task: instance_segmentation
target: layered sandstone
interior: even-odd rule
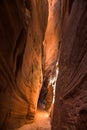
[[[15,110],[15,108],[19,102],[20,105],[21,96],[20,96],[21,94],[17,86],[16,82],[16,78],[19,68],[21,68],[22,61],[24,50],[26,43],[27,28],[25,12],[25,5],[23,0],[21,2],[13,0],[14,1],[6,0],[8,1],[2,0],[0,2],[0,129],[4,130],[8,129],[10,123],[12,123],[9,119],[15,115],[15,113],[19,113],[19,115],[22,115],[20,107],[20,113],[17,107]]]
[[[42,81],[42,59],[41,61],[42,55],[42,43],[46,26],[47,20],[48,5],[47,0],[42,1],[40,0],[37,1],[33,0],[26,1],[22,0],[22,1],[13,0],[13,1],[9,0],[5,1],[6,0],[1,0],[0,3],[0,129],[3,130],[12,130],[24,124],[28,121],[29,124],[32,120],[34,120],[35,113],[37,108],[38,98],[40,92]]]
[[[65,30],[63,34],[63,39],[61,44],[61,48],[59,64],[59,77],[57,81],[56,96],[56,98],[54,112],[52,127],[52,130],[86,130],[87,128],[87,1],[81,0],[75,0],[72,6],[72,8],[67,21],[66,24]]]

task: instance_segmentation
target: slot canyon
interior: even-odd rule
[[[87,0],[0,0],[0,130],[87,130],[87,67],[87,17]]]

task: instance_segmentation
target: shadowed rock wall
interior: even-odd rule
[[[63,39],[61,45],[59,65],[59,74],[57,82],[56,94],[56,98],[54,112],[53,120],[52,125],[52,130],[86,130],[87,128],[87,84],[87,1],[81,0],[75,0],[72,6],[72,8],[70,12],[70,14],[67,21],[65,25],[65,30],[63,34]]]
[[[87,62],[87,30],[86,25],[87,21],[87,4],[86,0],[55,0],[51,1],[43,0],[23,0],[19,1],[15,0],[11,1],[12,0],[0,0],[0,130],[13,130],[23,124],[32,122],[34,120],[35,112],[36,112],[38,99],[42,84],[42,47],[43,47],[42,43],[44,38],[45,33],[44,48],[44,67],[45,76],[49,77],[51,72],[53,72],[56,61],[57,56],[59,57],[58,48],[59,50],[59,43],[61,47],[60,51],[59,70],[59,77],[57,82],[56,97],[52,126],[52,130],[86,130],[87,126],[87,121],[86,123],[87,117],[87,68],[86,70]],[[48,25],[47,26],[48,9],[48,1],[49,3],[49,12]],[[46,24],[48,29],[46,31]]]
[[[22,59],[26,42],[26,36],[27,32],[26,25],[25,9],[25,5],[23,0],[21,2],[16,0],[10,1],[12,0],[6,0],[8,1],[2,0],[0,2],[0,129],[4,130],[8,129],[10,130],[10,128],[8,128],[10,123],[12,123],[10,119],[17,113],[18,114],[19,112],[19,116],[22,115],[21,111],[21,107],[20,109],[20,113],[17,107],[18,102],[20,104],[21,104],[20,102],[21,98],[20,97],[21,93],[18,88],[16,82],[16,76],[20,66],[21,68],[22,60]]]

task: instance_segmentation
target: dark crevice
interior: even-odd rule
[[[69,3],[69,13],[70,15],[71,11],[74,0],[70,0]]]
[[[20,69],[22,65],[23,56],[23,52],[21,55],[20,53],[17,57],[16,68],[15,74],[17,77],[18,72]]]
[[[30,0],[25,0],[25,4],[27,9],[31,12],[32,8],[32,5]]]
[[[24,37],[24,33],[25,33],[24,29],[22,29],[17,40],[15,48],[13,54],[13,59],[14,61],[17,51],[17,49],[21,47],[22,36],[23,37]]]
[[[16,44],[13,54],[13,60],[15,61],[16,65],[15,75],[17,76],[17,74],[22,65],[23,56],[25,48],[26,42],[26,41],[27,40],[23,39],[26,34],[24,27],[21,31],[16,43]]]
[[[87,110],[85,109],[81,109],[83,110],[80,110],[78,119],[77,130],[87,130]]]

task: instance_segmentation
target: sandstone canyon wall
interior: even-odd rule
[[[56,99],[55,103],[53,120],[52,125],[52,130],[86,130],[87,128],[87,1],[83,0],[74,0],[73,3],[72,8],[65,24],[65,31],[63,32],[63,36],[61,44],[60,56],[59,65],[59,74],[57,82],[56,95]]]
[[[56,95],[52,125],[52,130],[86,130],[87,128],[87,67],[87,25],[87,4],[86,0],[25,0],[0,0],[0,130],[13,130],[20,126],[24,124],[33,122],[37,108],[38,99],[42,85],[43,80],[42,67],[42,58],[43,60],[44,84],[47,85],[46,80],[48,80],[51,75],[55,73],[55,65],[59,60],[59,74],[57,82]],[[47,15],[49,11],[49,16]]]
[[[26,1],[27,6],[28,22],[29,22],[28,29],[28,34],[26,46],[24,55],[23,59],[23,63],[21,71],[19,74],[18,79],[18,84],[19,88],[21,85],[21,88],[20,88],[23,94],[24,93],[24,91],[26,96],[28,109],[27,114],[27,119],[31,121],[35,119],[34,118],[37,107],[38,100],[40,92],[42,85],[43,78],[42,69],[42,47],[44,35],[46,28],[48,13],[48,4],[47,0],[43,1],[39,0],[38,1],[33,0],[29,1]],[[31,8],[28,7],[30,6]]]
[[[40,0],[34,1],[36,0],[23,0],[19,1],[15,0],[0,0],[0,129],[3,130],[12,130],[24,124],[28,121],[28,123],[29,123],[34,120],[35,113],[37,108],[38,97],[40,92],[42,81],[42,70],[41,66],[42,62],[41,57],[42,59],[42,43],[46,26],[47,20],[48,5],[47,0],[42,1]]]
[[[21,2],[13,0],[14,1],[9,0],[5,1],[6,0],[1,0],[0,3],[0,129],[4,130],[8,127],[10,123],[14,123],[10,121],[11,117],[14,117],[15,113],[19,113],[19,115],[22,115],[20,107],[20,114],[18,109],[15,109],[16,105],[17,107],[18,102],[20,103],[21,98],[20,97],[21,93],[18,88],[17,85],[16,80],[16,76],[18,72],[19,67],[21,67],[22,59],[24,51],[25,46],[26,44],[27,28],[25,13],[25,6],[24,1],[21,1]]]
[[[40,101],[44,103],[46,103],[46,98],[49,85],[52,84],[54,92],[55,94],[56,82],[58,74],[58,64],[60,55],[60,51],[61,45],[62,37],[66,22],[68,18],[69,14],[73,1],[73,0],[72,1],[66,0],[48,0],[49,9],[49,13],[48,18],[47,26],[44,39],[43,46],[43,53],[44,51],[43,56],[43,85],[40,96]]]

